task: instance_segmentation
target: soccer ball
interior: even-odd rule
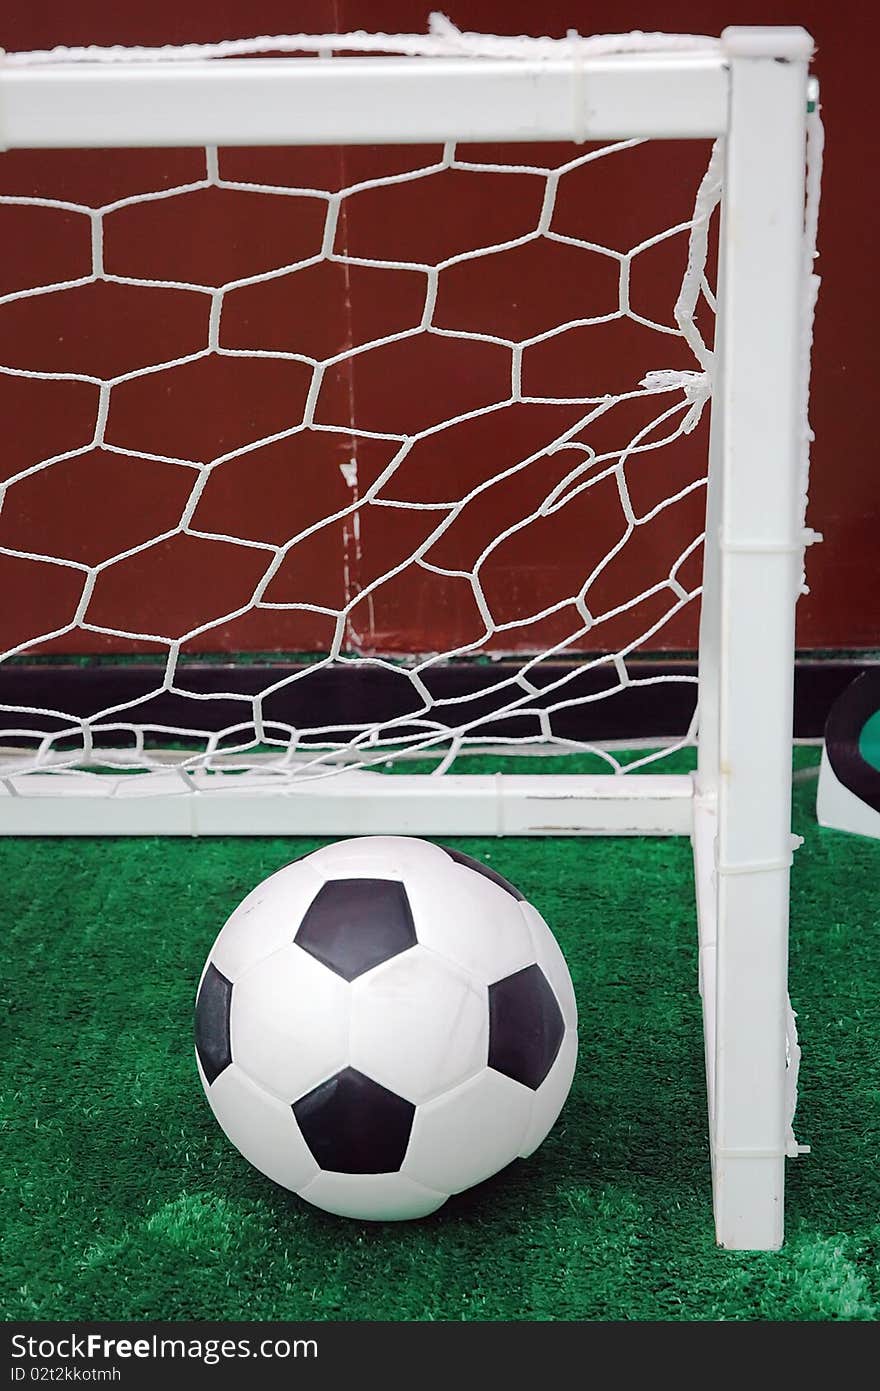
[[[197,1068],[210,1105],[226,1136],[258,1170],[317,1206],[335,1214],[374,1220],[417,1218],[538,1147],[554,1123],[570,1088],[577,1052],[575,998],[564,957],[544,920],[514,887],[488,866],[465,855],[413,837],[365,837],[331,844],[283,868],[256,887],[229,918],[215,941],[199,985],[195,1025]]]

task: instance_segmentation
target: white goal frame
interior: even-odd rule
[[[103,796],[94,779],[34,774],[26,796],[0,795],[0,834],[528,834],[684,834],[694,849],[715,1221],[719,1244],[734,1249],[774,1249],[783,1241],[784,1157],[798,1151],[790,1131],[792,1043],[787,995],[794,615],[808,533],[804,531],[806,360],[804,309],[804,169],[811,37],[802,29],[732,28],[712,50],[480,58],[429,56],[247,59],[21,64],[0,60],[0,145],[7,148],[290,144],[724,137],[724,192],[699,665],[698,772],[693,776],[415,776],[351,772],[274,792],[251,773],[210,797],[180,796],[160,774],[147,794]]]

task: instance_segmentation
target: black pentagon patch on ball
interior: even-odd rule
[[[490,1067],[533,1089],[537,1089],[549,1073],[561,1046],[565,1028],[561,1011],[551,986],[538,965],[531,965],[489,986],[490,1033],[488,1063]]]
[[[294,939],[298,945],[347,981],[352,981],[364,972],[415,945],[417,941],[411,908],[403,884],[398,881],[364,878],[332,880],[324,884],[305,913]]]
[[[303,1137],[323,1171],[359,1174],[395,1172],[399,1170],[407,1149],[415,1111],[415,1106],[351,1067],[341,1071],[298,1100],[292,1108]]]
[[[480,874],[507,892],[515,899],[519,901],[525,901],[525,896],[512,884],[495,870],[484,863],[460,851],[443,846],[445,853],[456,862]]]
[[[210,963],[202,980],[197,999],[195,1014],[195,1045],[202,1068],[209,1085],[231,1063],[230,1030],[230,1012],[232,992],[232,983]]]

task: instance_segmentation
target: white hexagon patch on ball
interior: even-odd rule
[[[370,1220],[417,1218],[537,1148],[554,1124],[571,1086],[577,1051],[575,998],[565,960],[547,924],[515,888],[484,863],[426,841],[405,837],[364,837],[331,845],[285,867],[251,892],[218,934],[198,987],[195,1026],[198,1072],[215,1117],[231,1142],[262,1173],[330,1213]]]

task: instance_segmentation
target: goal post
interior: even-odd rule
[[[224,615],[229,622],[274,610],[326,632],[326,648],[248,691],[222,676],[208,693],[187,683],[183,639],[95,608],[116,562],[145,555],[154,539],[124,543],[110,560],[73,559],[0,532],[0,561],[53,567],[82,590],[63,623],[48,620],[7,647],[8,685],[0,684],[0,834],[347,834],[688,835],[693,841],[716,1234],[723,1247],[772,1250],[783,1242],[784,1157],[799,1152],[791,1130],[798,1054],[787,993],[794,613],[803,573],[808,446],[807,400],[821,127],[808,69],[813,43],[804,29],[728,28],[719,40],[659,35],[511,41],[435,30],[433,36],[301,36],[177,50],[62,50],[0,59],[0,148],[14,150],[207,147],[206,175],[186,188],[280,190],[219,176],[216,147],[442,145],[436,163],[330,190],[296,189],[327,210],[320,250],[269,272],[209,281],[107,271],[103,257],[105,219],[165,192],[88,208],[58,196],[0,193],[0,204],[52,208],[89,222],[92,271],[13,291],[0,306],[100,282],[191,291],[208,305],[208,342],[140,368],[104,373],[14,360],[0,369],[11,384],[79,382],[98,392],[97,422],[90,440],[49,452],[1,484],[7,501],[21,481],[90,450],[164,465],[195,480],[180,520],[158,536],[247,548],[255,561],[250,600]],[[521,174],[544,181],[534,228],[438,259],[338,248],[337,229],[354,194],[454,170],[475,178],[500,167],[466,145],[518,145]],[[203,456],[113,436],[113,402],[133,382],[225,357],[275,362],[310,379],[297,418],[270,422],[255,441]],[[651,139],[714,142],[712,159],[687,218],[627,251],[554,223],[561,174],[528,152],[546,142],[599,142],[596,159]],[[343,266],[345,278],[389,269],[425,283],[417,324],[383,329],[335,351],[223,345],[226,306],[232,293],[317,264]],[[303,437],[342,445],[347,431],[383,456],[371,475],[334,461],[350,492],[280,542],[199,525],[201,502],[218,466]],[[528,249],[540,238],[593,255],[616,281],[611,303],[573,311],[560,327],[448,326],[436,309],[443,276],[484,256]],[[418,428],[322,419],[317,402],[336,372],[356,413],[355,367],[373,351],[411,347],[419,334],[505,357],[506,398],[450,403],[447,417]],[[567,592],[504,609],[503,584],[486,579],[501,548],[606,485],[623,517]],[[403,500],[382,490],[446,430],[470,430],[505,409],[571,410],[547,441],[496,461],[452,503],[441,492]],[[540,384],[528,364],[549,340],[627,319],[659,337],[657,366],[618,392]],[[45,695],[51,661],[29,694],[25,662],[78,633],[137,652],[162,647],[165,665],[85,711]],[[365,646],[355,631],[364,607],[399,578],[467,597],[478,617],[426,655]],[[705,532],[684,540],[659,581],[592,602],[633,536],[706,483]],[[598,708],[674,690],[694,693],[686,726],[630,755],[590,732]],[[295,549],[334,528],[345,567],[363,565],[363,578],[337,599],[275,600],[272,585]],[[539,464],[542,488],[463,564],[446,534],[496,486]],[[662,323],[636,301],[635,258],[685,235],[687,252],[673,317]],[[696,439],[709,419],[707,479],[671,476],[666,497],[638,503],[626,470]],[[373,695],[304,724],[298,692],[337,671],[393,688],[386,713],[371,715]],[[436,518],[371,577],[360,551],[363,514],[385,508],[382,518]],[[697,675],[636,664],[660,630],[700,608]],[[602,771],[481,772],[462,770],[468,755],[587,754]],[[621,402],[645,412],[619,444],[585,445],[584,429],[610,420]],[[452,696],[438,681],[447,662],[485,662]],[[688,349],[690,364],[667,369],[662,348]],[[702,542],[701,574],[685,578]],[[684,772],[668,755],[694,752]],[[710,264],[717,220],[717,278]],[[418,757],[431,771],[406,771]]]
[[[714,882],[708,922],[702,928],[710,1006],[705,1011],[716,1204],[718,1227],[743,1245],[782,1244],[783,1170],[788,1136],[786,1069],[789,876],[793,845],[791,829],[791,754],[795,601],[800,589],[805,541],[803,461],[807,430],[803,375],[804,265],[805,65],[811,51],[809,36],[731,29],[723,37],[731,72],[729,132],[726,140],[719,304],[716,344],[717,378],[710,472],[709,526],[717,526],[717,551],[702,599],[701,657],[708,690],[701,691],[701,738],[696,816],[707,818],[716,833],[694,834],[697,876]],[[756,692],[752,671],[773,672]]]

